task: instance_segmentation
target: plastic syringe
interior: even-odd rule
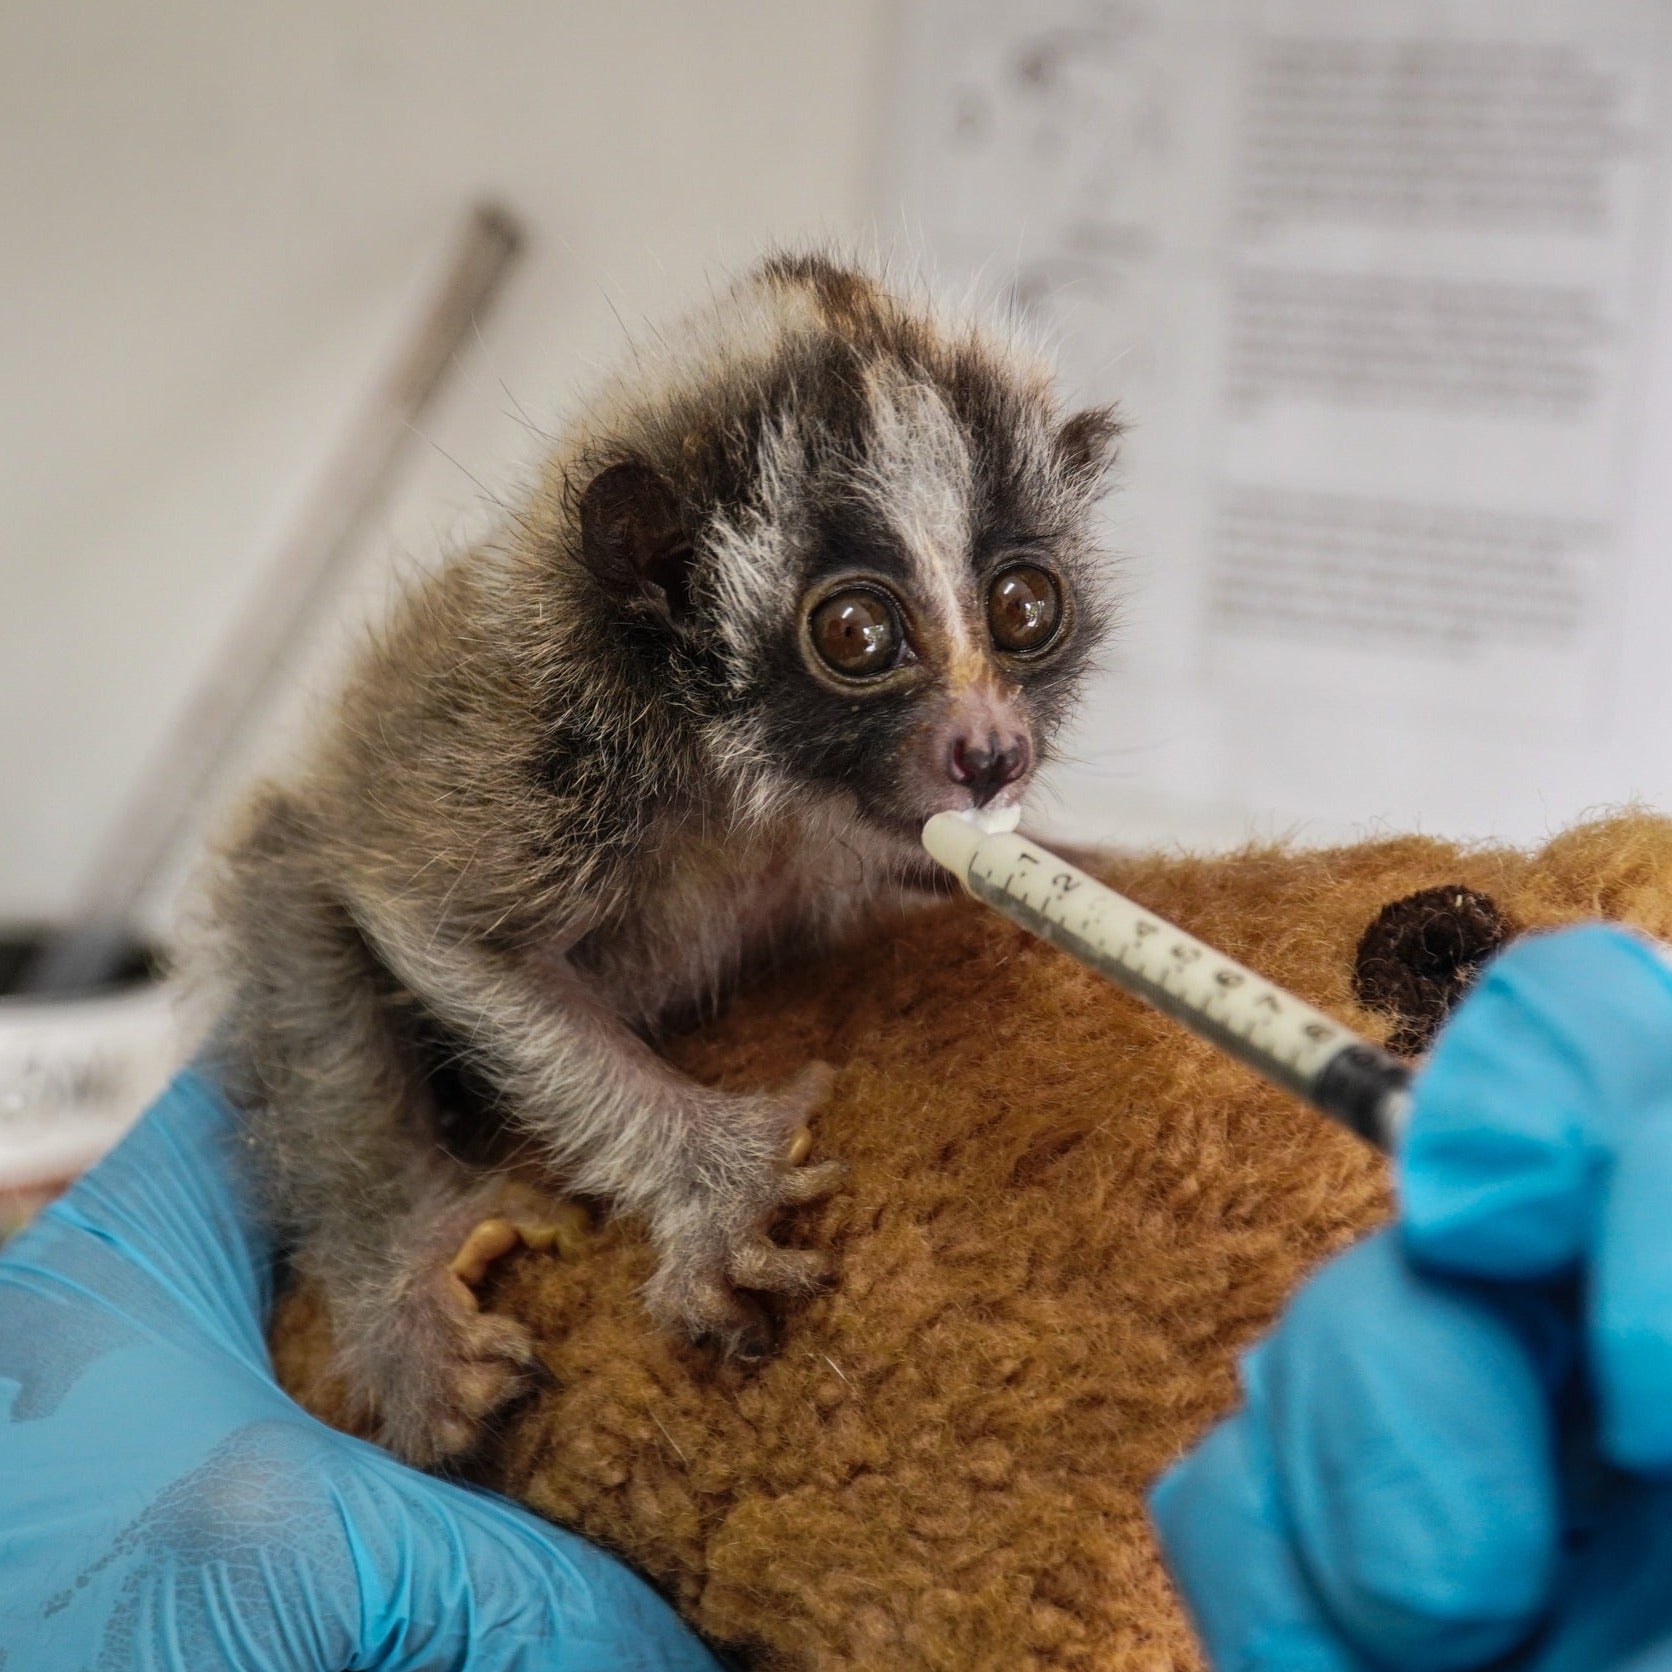
[[[1409,1108],[1411,1067],[1317,1009],[1014,831],[986,831],[959,813],[931,817],[922,831],[923,845],[973,896],[1063,950],[1388,1153],[1397,1147]]]

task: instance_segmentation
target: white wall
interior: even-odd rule
[[[60,911],[170,718],[179,710],[388,340],[415,275],[465,200],[487,189],[515,208],[537,239],[487,340],[428,432],[431,440],[366,561],[431,551],[483,513],[483,490],[510,486],[530,447],[512,401],[543,422],[622,339],[618,321],[662,314],[771,240],[866,230],[893,22],[891,0],[618,0],[588,5],[540,0],[312,0],[215,6],[184,0],[9,0],[0,10],[0,712],[0,916]]]

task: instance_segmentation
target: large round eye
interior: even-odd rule
[[[994,643],[1003,651],[1022,654],[1038,651],[1050,643],[1057,631],[1062,613],[1061,597],[1056,581],[1045,570],[1025,564],[1008,568],[993,581],[988,600],[988,620]]]
[[[855,588],[836,593],[819,604],[810,617],[809,628],[813,646],[832,670],[848,678],[861,679],[884,673],[895,665],[903,643],[903,633],[897,612],[887,598],[874,590]]]

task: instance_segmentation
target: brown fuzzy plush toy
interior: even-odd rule
[[[783,1240],[833,1251],[841,1274],[831,1291],[784,1314],[776,1357],[753,1368],[720,1361],[653,1326],[638,1297],[653,1258],[637,1224],[562,1219],[555,1248],[523,1248],[507,1225],[487,1227],[455,1269],[489,1306],[533,1327],[552,1378],[475,1460],[472,1475],[616,1551],[659,1586],[706,1639],[748,1668],[1165,1671],[1202,1665],[1145,1521],[1146,1485],[1236,1399],[1234,1358],[1316,1263],[1386,1215],[1388,1180],[1379,1157],[1158,1015],[971,901],[905,915],[852,949],[741,995],[719,1022],[677,1043],[670,1054],[694,1076],[733,1088],[773,1086],[813,1057],[841,1067],[815,1131],[815,1151],[851,1165],[847,1188],[781,1227]],[[1224,857],[1105,857],[1095,866],[1114,885],[1367,1033],[1418,1053],[1483,960],[1512,935],[1602,916],[1672,938],[1672,822],[1632,815],[1575,829],[1533,856],[1408,838],[1316,853],[1261,849]],[[281,1319],[275,1346],[286,1383],[322,1416],[343,1416],[318,1312],[299,1294]]]

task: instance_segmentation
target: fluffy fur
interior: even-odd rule
[[[617,1550],[660,1584],[695,1626],[754,1669],[888,1672],[1197,1672],[1201,1664],[1154,1551],[1141,1504],[1145,1485],[1234,1398],[1234,1356],[1313,1264],[1384,1215],[1387,1191],[1379,1158],[1205,1045],[984,909],[963,901],[903,920],[881,938],[742,996],[722,1021],[671,1046],[675,1059],[710,1084],[767,1083],[812,1055],[842,1064],[818,1139],[852,1161],[852,1187],[796,1226],[796,1240],[839,1259],[843,1283],[790,1316],[779,1356],[756,1370],[714,1363],[650,1328],[631,1300],[656,1257],[635,1223],[611,1223],[578,1258],[517,1255],[503,1266],[491,1303],[531,1325],[553,1384],[508,1424],[479,1477]],[[1369,1033],[1384,1038],[1409,1018],[1354,1003],[1357,947],[1386,904],[1457,883],[1471,914],[1485,895],[1523,932],[1584,918],[1617,917],[1672,940],[1672,823],[1634,816],[1574,830],[1534,856],[1409,838],[1326,852],[1108,859],[1100,867],[1116,885]],[[345,1417],[306,1298],[280,1324],[276,1350],[289,1383],[320,1412]]]
[[[467,1450],[483,1417],[528,1387],[538,1361],[523,1325],[480,1313],[446,1271],[447,1254],[492,1200],[493,1180],[468,1170],[500,1137],[573,1189],[646,1216],[661,1257],[644,1295],[660,1322],[752,1357],[768,1349],[765,1313],[741,1291],[805,1295],[828,1276],[821,1257],[782,1249],[763,1233],[770,1216],[832,1190],[838,1166],[787,1167],[785,1150],[829,1078],[803,1058],[745,1092],[697,1087],[652,1048],[669,1023],[709,1006],[742,971],[816,946],[927,873],[914,834],[929,812],[1021,792],[1067,709],[1105,616],[1091,516],[1115,432],[1107,413],[1061,414],[1043,370],[1001,338],[946,322],[825,259],[778,257],[644,351],[579,416],[503,539],[461,557],[412,591],[360,663],[304,766],[254,799],[219,861],[210,901],[220,1074],[250,1111],[273,1217],[337,1318],[343,1373],[388,1445],[421,1463]],[[896,659],[852,678],[821,653],[811,623],[821,602],[847,597],[894,623]],[[991,624],[993,589],[1021,563],[1055,578],[1061,617],[1049,642],[1011,655]]]

